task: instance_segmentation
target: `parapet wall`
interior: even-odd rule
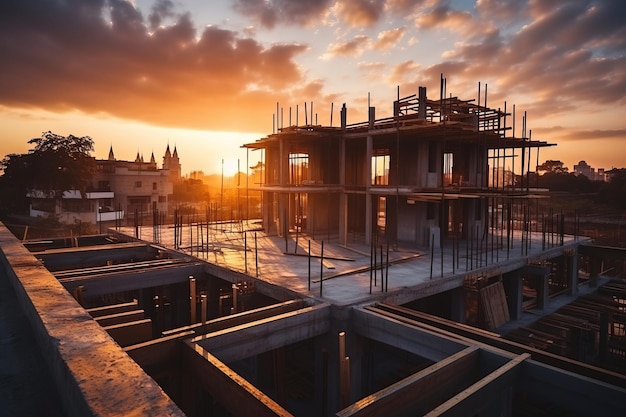
[[[121,415],[144,416],[185,416],[182,412],[161,389],[154,380],[147,375],[91,317],[62,286],[58,281],[11,233],[4,225],[0,222],[0,264],[2,279],[8,279],[15,290],[21,306],[35,337],[55,381],[57,390],[66,413],[71,416],[117,416]]]

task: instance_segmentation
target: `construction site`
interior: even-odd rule
[[[273,133],[243,146],[262,155],[262,181],[249,189],[261,193],[261,219],[221,218],[210,212],[174,216],[171,222],[154,212],[152,225],[115,226],[100,235],[21,241],[0,224],[1,275],[11,284],[33,334],[58,395],[64,415],[311,416],[581,416],[626,415],[626,280],[605,277],[602,267],[604,259],[626,260],[626,250],[595,245],[592,238],[581,235],[576,214],[546,211],[537,203],[548,194],[530,183],[529,171],[548,142],[531,138],[524,116],[516,128],[515,110],[488,108],[486,97],[466,101],[446,94],[444,78],[438,99],[429,99],[423,86],[416,94],[393,101],[393,117],[377,119],[375,107],[368,107],[369,120],[349,125],[347,105],[341,107],[338,125],[321,126],[314,123],[313,110],[305,108],[305,124],[277,107]]]

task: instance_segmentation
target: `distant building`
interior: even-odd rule
[[[607,180],[604,168],[598,168],[597,173],[596,170],[586,163],[586,161],[582,160],[578,164],[573,166],[573,172],[577,175],[582,175],[593,181],[605,181]]]
[[[164,214],[168,211],[168,196],[173,193],[173,184],[180,180],[181,167],[176,148],[172,155],[168,144],[163,161],[163,168],[158,168],[153,152],[149,162],[144,162],[143,156],[138,152],[134,161],[117,160],[111,147],[107,159],[96,160],[96,172],[91,186],[83,197],[77,190],[65,192],[61,201],[55,201],[40,192],[35,192],[30,195],[31,199],[30,213],[31,217],[45,217],[56,215],[62,223],[84,222],[96,224],[112,221],[120,221],[137,216],[148,216],[154,207]]]

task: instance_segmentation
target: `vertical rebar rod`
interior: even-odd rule
[[[434,241],[435,237],[433,233],[431,236],[431,254],[430,273],[430,278],[432,281],[433,273],[434,253]]]
[[[388,275],[389,267],[389,242],[387,239],[386,248],[386,262],[385,281],[385,292],[388,292],[388,281],[389,273]]]
[[[324,242],[322,239],[321,243],[321,247],[320,264],[320,297],[322,297],[323,293],[323,272],[324,252]]]
[[[258,251],[257,238],[257,234],[255,231],[254,235],[255,247],[255,268],[256,276],[258,279],[259,275],[258,258]]]

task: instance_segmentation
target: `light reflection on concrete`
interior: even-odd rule
[[[322,239],[299,234],[296,248],[296,233],[291,233],[285,244],[285,238],[275,235],[269,236],[258,230],[258,224],[252,222],[210,225],[208,232],[206,226],[184,224],[179,251],[198,258],[290,289],[306,296],[320,297],[320,268],[323,275],[322,299],[341,305],[365,302],[373,299],[384,299],[399,291],[416,290],[425,285],[446,281],[450,287],[459,286],[451,281],[457,282],[469,274],[482,274],[491,276],[519,268],[531,261],[551,258],[560,255],[564,249],[588,240],[584,237],[564,236],[564,246],[561,246],[557,235],[545,242],[541,232],[530,233],[530,241],[526,236],[522,246],[522,231],[512,231],[512,245],[507,249],[506,235],[498,230],[487,238],[489,245],[459,241],[455,250],[452,239],[445,241],[443,250],[437,247],[432,255],[427,248],[389,247],[388,292],[384,294],[381,280],[387,272],[378,268],[370,295],[370,246],[356,241],[348,242],[348,246],[342,246],[336,237],[324,242],[324,265],[321,269],[319,256],[321,252]],[[138,229],[140,239],[174,249],[174,229],[172,225],[164,225],[155,233],[152,227],[142,227]],[[311,290],[308,290],[309,272],[308,240],[311,244]],[[135,229],[131,227],[121,227],[117,231],[135,237]],[[381,263],[381,246],[377,246],[377,264]],[[382,244],[382,257],[386,263],[386,244]],[[246,249],[244,253],[244,233]]]

